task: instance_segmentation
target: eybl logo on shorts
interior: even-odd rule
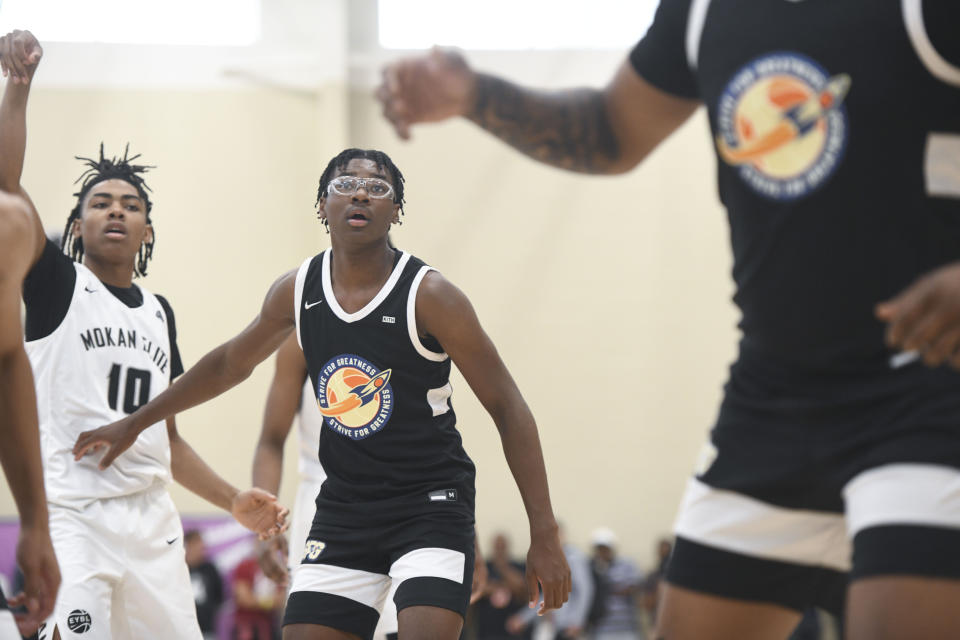
[[[364,358],[351,354],[344,354],[333,358],[320,369],[316,394],[320,413],[324,416],[324,423],[338,433],[357,440],[366,438],[380,431],[387,424],[393,411],[394,399],[390,383],[391,369],[380,370]]]
[[[89,631],[92,625],[92,619],[88,612],[79,609],[75,609],[70,612],[67,619],[67,625],[70,631],[79,634]]]

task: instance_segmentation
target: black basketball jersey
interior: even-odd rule
[[[645,80],[672,94],[700,99],[707,107],[717,157],[720,198],[728,210],[734,259],[735,301],[742,311],[741,363],[754,356],[800,379],[828,372],[876,373],[889,367],[893,355],[883,345],[884,326],[874,316],[874,307],[937,266],[960,259],[960,42],[960,2],[951,0],[662,0],[652,27],[631,53],[632,65]]]
[[[304,262],[297,273],[295,298],[298,335],[323,423],[319,443],[319,459],[327,474],[318,499],[342,503],[361,503],[397,499],[419,503],[455,502],[473,508],[475,467],[464,450],[451,403],[450,360],[438,344],[424,344],[416,328],[415,301],[419,284],[431,268],[406,252],[400,252],[392,273],[377,295],[361,310],[349,314],[341,308],[333,292],[331,276],[331,249]]]

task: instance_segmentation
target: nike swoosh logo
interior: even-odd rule
[[[89,293],[93,293],[97,291],[98,290],[91,289],[86,286],[84,286],[85,291]]]
[[[166,544],[171,545],[177,540],[179,536],[177,537],[172,538],[174,539],[166,540]]]
[[[318,300],[312,303],[305,303],[304,308],[306,310],[308,310],[313,307],[317,305],[322,303],[322,300]]]

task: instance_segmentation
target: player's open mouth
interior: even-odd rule
[[[366,224],[369,220],[367,214],[359,210],[354,210],[347,216],[348,223],[352,226],[362,226]]]
[[[105,231],[105,235],[112,238],[124,238],[127,234],[125,228],[121,225],[109,225]]]

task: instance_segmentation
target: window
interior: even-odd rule
[[[379,0],[379,36],[381,47],[391,49],[424,49],[436,44],[472,49],[513,50],[532,49],[626,49],[639,40],[650,25],[659,0],[590,0],[586,2],[560,2],[554,0]]]
[[[29,28],[41,42],[62,42],[163,45],[240,46],[253,45],[261,36],[260,0],[105,0],[3,0],[0,10],[0,34],[15,28]]]

